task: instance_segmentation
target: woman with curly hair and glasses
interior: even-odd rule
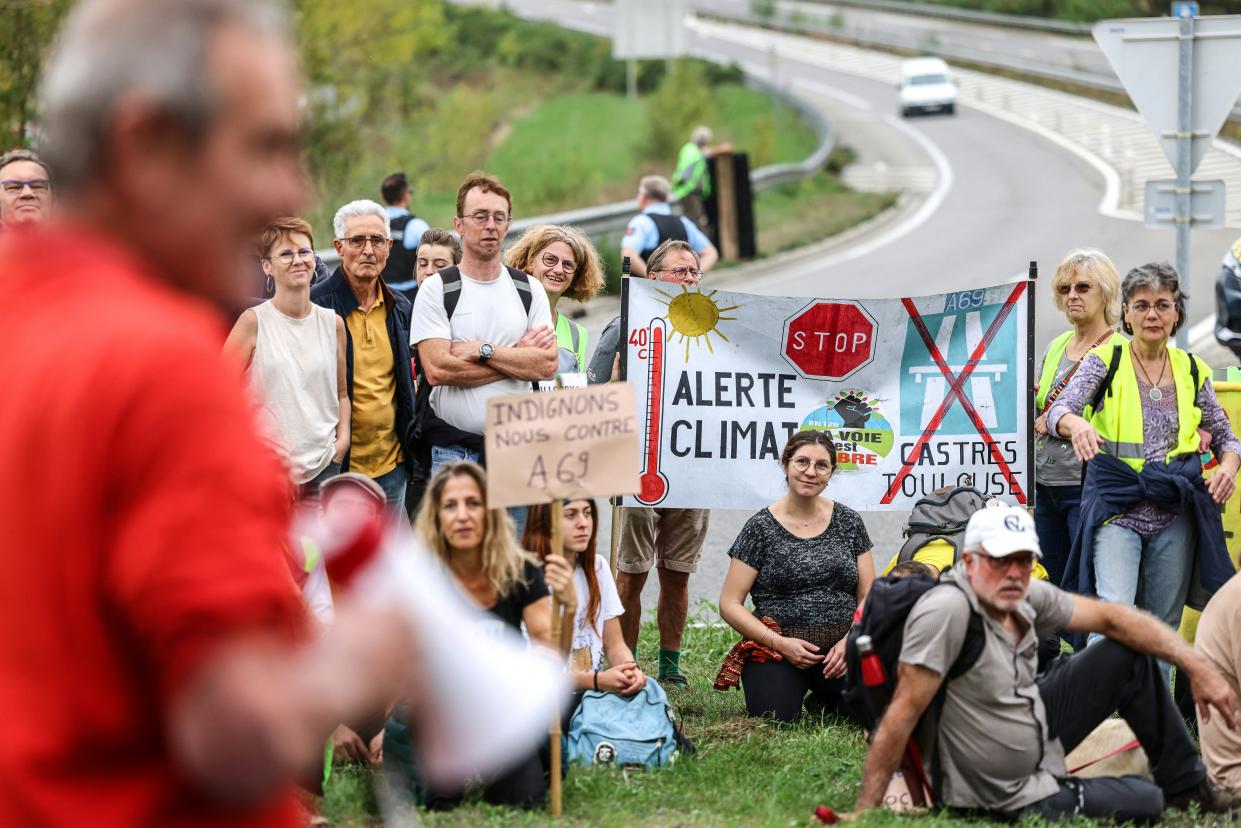
[[[558,373],[585,373],[588,350],[588,332],[557,309],[558,301],[563,298],[585,303],[595,296],[604,283],[599,257],[589,239],[579,229],[558,225],[542,225],[529,229],[505,255],[507,265],[524,271],[539,280],[546,292],[554,319],[559,353]]]

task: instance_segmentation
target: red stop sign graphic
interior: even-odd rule
[[[814,379],[844,380],[874,359],[876,323],[861,306],[854,302],[828,301],[813,301],[785,321],[782,355],[803,377]]]

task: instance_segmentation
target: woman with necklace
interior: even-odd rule
[[[748,520],[729,552],[731,559],[720,597],[720,616],[745,639],[728,658],[715,684],[717,690],[735,686],[739,677],[749,714],[790,722],[799,719],[804,701],[810,712],[837,712],[845,674],[844,641],[857,607],[865,598],[875,577],[871,541],[859,513],[822,495],[836,467],[836,449],[828,433],[806,430],[793,435],[782,452],[781,461],[788,489],[786,495]],[[744,607],[747,595],[754,601],[753,613]]]
[[[555,325],[558,349],[558,374],[586,372],[588,348],[588,331],[558,310],[558,303],[564,297],[584,304],[595,296],[604,283],[602,267],[592,243],[582,232],[572,227],[556,225],[543,225],[529,229],[505,256],[506,264],[526,272],[540,281],[546,291]]]
[[[1207,364],[1169,342],[1184,321],[1184,298],[1176,271],[1166,264],[1147,264],[1129,271],[1122,286],[1124,328],[1132,342],[1116,337],[1092,350],[1047,414],[1047,430],[1071,441],[1076,457],[1086,465],[1080,528],[1065,572],[1064,588],[1143,608],[1178,627],[1195,571],[1207,596],[1233,574],[1218,507],[1230,498],[1241,461],[1241,446],[1214,394]],[[1205,483],[1202,475],[1200,426],[1209,436],[1219,466]],[[1202,593],[1194,593],[1196,605],[1205,600]]]
[[[1049,580],[1060,585],[1073,538],[1076,534],[1080,511],[1082,466],[1069,441],[1049,433],[1046,425],[1047,413],[1078,369],[1089,351],[1112,338],[1119,315],[1120,276],[1110,258],[1096,250],[1072,250],[1059,265],[1052,279],[1053,299],[1072,327],[1054,339],[1043,355],[1036,395],[1035,445],[1036,451],[1036,495],[1034,519]]]

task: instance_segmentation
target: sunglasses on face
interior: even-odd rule
[[[1091,292],[1094,286],[1088,282],[1079,282],[1070,284],[1062,284],[1057,286],[1057,291],[1059,295],[1066,296],[1075,291],[1078,295],[1085,295]]]

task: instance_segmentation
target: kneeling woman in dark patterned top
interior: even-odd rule
[[[837,711],[845,673],[844,642],[857,606],[865,597],[875,577],[869,536],[860,515],[851,509],[822,496],[835,470],[836,450],[831,438],[823,432],[803,431],[791,437],[780,458],[789,492],[782,498],[750,518],[728,552],[732,559],[720,596],[720,615],[746,639],[735,648],[715,684],[719,690],[736,685],[738,671],[748,713],[790,722],[799,719],[804,699],[810,713]],[[754,600],[753,614],[744,607],[747,594]]]

